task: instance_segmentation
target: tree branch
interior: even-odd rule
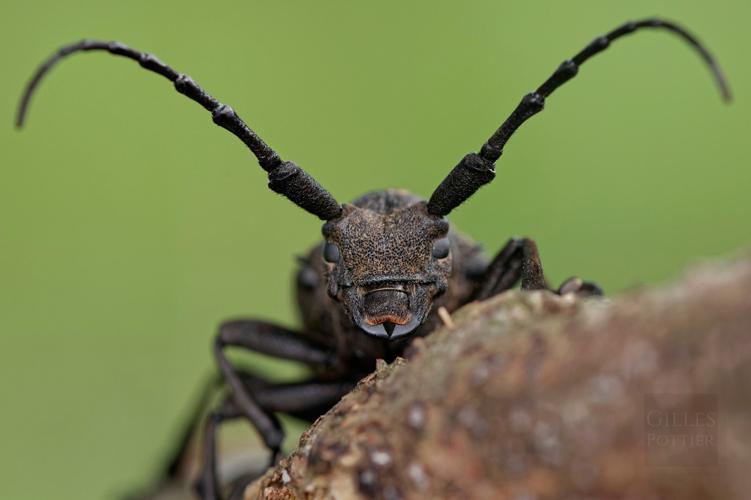
[[[245,499],[342,498],[482,498],[507,499],[588,498],[748,498],[751,480],[751,259],[703,268],[668,287],[639,292],[610,301],[581,300],[544,293],[511,292],[482,303],[473,303],[454,314],[455,329],[445,328],[416,343],[405,360],[381,366],[304,434],[296,451],[246,489]]]

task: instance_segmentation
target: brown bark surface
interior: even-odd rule
[[[381,366],[304,434],[297,450],[245,490],[245,499],[348,498],[412,499],[417,498],[543,499],[556,498],[692,498],[751,499],[751,259],[734,263],[704,267],[668,287],[642,291],[611,300],[586,300],[543,293],[510,292],[483,303],[470,304],[453,315],[454,328],[445,327],[414,346],[407,359]]]

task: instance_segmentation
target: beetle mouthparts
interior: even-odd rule
[[[391,340],[395,340],[405,336],[413,332],[421,323],[421,318],[417,315],[412,315],[405,324],[398,324],[388,321],[376,324],[372,324],[362,318],[357,324],[359,328],[368,334],[376,337]]]
[[[393,284],[368,291],[363,296],[361,315],[356,324],[365,332],[376,337],[392,340],[405,336],[413,332],[422,322],[425,315],[414,310],[416,305],[412,303],[412,295],[401,286]]]
[[[406,292],[393,288],[375,290],[366,294],[363,301],[363,316],[365,321],[372,325],[376,325],[386,323],[393,323],[397,325],[403,325],[408,323],[411,315],[409,307],[410,303],[409,296]]]

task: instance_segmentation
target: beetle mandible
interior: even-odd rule
[[[583,63],[621,37],[642,29],[660,29],[675,34],[695,49],[710,69],[726,102],[731,97],[728,85],[712,55],[692,34],[673,22],[654,18],[626,23],[596,39],[571,58],[563,62],[534,92],[528,93],[480,149],[463,157],[426,201],[403,190],[373,191],[343,206],[309,174],[293,162],[283,160],[233,110],[204,91],[193,79],[172,69],[151,54],[142,53],[120,43],[86,40],[61,48],[40,66],[25,89],[18,111],[17,126],[22,127],[30,100],[40,81],[60,59],[80,51],[105,51],[137,61],[141,66],[170,80],[178,91],[210,111],[214,123],[234,134],[249,148],[267,174],[270,188],[325,222],[322,229],[324,240],[302,257],[297,275],[297,299],[302,318],[300,332],[253,319],[224,322],[219,329],[213,351],[229,395],[207,416],[202,468],[196,488],[204,499],[221,498],[216,472],[215,439],[218,425],[230,419],[245,418],[255,427],[276,461],[284,434],[275,413],[282,412],[311,420],[324,413],[362,377],[373,370],[377,359],[392,360],[403,353],[411,339],[429,334],[440,321],[436,311],[442,307],[450,312],[473,300],[487,299],[520,283],[523,290],[549,290],[535,243],[529,238],[513,238],[488,262],[476,244],[452,228],[444,217],[496,176],[494,167],[511,135],[528,119],[542,110],[546,100],[556,89],[575,76]],[[223,352],[230,345],[308,364],[314,373],[307,381],[274,385],[253,374],[235,369]],[[571,277],[552,292],[598,295],[602,292],[596,284]],[[176,472],[188,440],[168,466],[168,475]]]

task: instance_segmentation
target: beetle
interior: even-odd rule
[[[536,245],[530,238],[511,238],[492,260],[486,259],[477,244],[453,228],[445,217],[495,177],[495,165],[509,139],[526,120],[543,110],[546,100],[554,91],[577,74],[581,65],[619,38],[643,29],[661,29],[678,36],[694,48],[710,69],[725,101],[732,99],[729,86],[713,56],[690,32],[668,20],[650,18],[626,23],[597,38],[571,58],[564,61],[537,89],[527,94],[479,150],[465,155],[441,182],[427,201],[406,191],[395,189],[371,192],[349,203],[341,204],[308,173],[294,162],[283,160],[232,109],[203,90],[192,78],[176,71],[151,54],[140,52],[120,43],[86,40],[61,48],[40,66],[24,90],[17,114],[17,126],[22,127],[33,94],[42,79],[58,61],[76,52],[103,51],[137,61],[141,66],[170,80],[177,91],[210,111],[214,123],[232,133],[247,146],[267,174],[269,187],[323,221],[323,240],[301,258],[296,277],[297,300],[302,319],[302,329],[295,331],[267,322],[250,319],[228,321],[220,325],[213,351],[227,395],[206,417],[202,467],[196,487],[203,499],[222,498],[217,479],[216,432],[220,423],[243,417],[256,429],[271,452],[273,465],[278,457],[284,433],[275,413],[283,412],[311,421],[329,409],[382,359],[390,361],[401,355],[413,339],[427,335],[440,324],[439,309],[450,312],[471,301],[486,299],[520,284],[523,290],[548,290],[560,294],[601,295],[601,289],[596,284],[572,277],[553,290],[546,281]],[[272,384],[257,375],[236,369],[224,354],[227,347],[236,347],[309,364],[312,376],[303,382]],[[167,469],[167,476],[175,475],[188,443],[185,438]]]

